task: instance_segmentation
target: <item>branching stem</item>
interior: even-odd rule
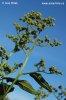
[[[32,49],[31,49],[29,54],[27,54],[26,58],[20,70],[20,71],[15,79],[11,85],[6,92],[4,96],[4,99],[5,97],[14,85],[15,83],[19,78],[19,77],[23,75],[23,73],[22,73],[24,68],[25,68],[27,62],[34,48],[35,44],[35,42],[32,47]]]

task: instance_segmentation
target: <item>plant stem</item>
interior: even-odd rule
[[[1,63],[0,70],[1,70],[3,66],[6,62],[7,61],[5,61]]]
[[[12,84],[8,89],[6,93],[7,94],[13,86],[18,79],[21,75],[24,68],[28,60],[29,56],[27,56],[24,62],[22,67],[21,67],[20,71],[15,79]]]
[[[35,44],[36,43],[34,43],[31,50],[30,49],[30,53],[26,55],[26,58],[20,70],[20,71],[15,79],[11,85],[6,92],[4,96],[4,97],[8,94],[10,90],[14,85],[17,80],[18,80],[21,75],[23,75],[22,72],[25,67],[28,60],[34,48]]]
[[[23,73],[21,74],[25,75],[38,72],[42,72],[46,74],[54,74],[52,73],[47,72],[40,70],[42,71],[37,71],[29,72]]]

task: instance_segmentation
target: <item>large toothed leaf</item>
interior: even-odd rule
[[[37,94],[37,92],[28,81],[24,80],[17,80],[15,84],[16,85],[17,85],[22,89],[32,94],[38,95]],[[12,82],[16,79],[14,78],[4,78],[8,81],[6,82]]]
[[[46,89],[50,92],[52,92],[52,88],[51,90],[49,83],[48,85],[48,81],[47,83],[46,81],[42,76],[41,74],[37,73],[31,73],[30,76],[42,87]]]

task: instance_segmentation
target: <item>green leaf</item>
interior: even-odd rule
[[[15,84],[16,85],[17,85],[22,89],[32,94],[37,95],[38,93],[32,86],[28,81],[24,80],[17,80]],[[7,77],[5,78],[3,78],[7,80],[7,82],[12,82],[16,79],[15,78],[11,78]]]
[[[32,94],[33,94],[37,95],[38,93],[37,92],[28,81],[24,80],[19,80],[21,81],[18,81],[17,85],[22,89]]]
[[[50,92],[52,92],[52,88],[51,90],[50,86],[42,76],[41,74],[37,73],[32,73],[29,75],[33,78],[34,78],[35,81],[42,87],[46,89]]]
[[[5,83],[0,83],[0,95],[4,95],[10,86],[11,85],[9,85]],[[12,87],[9,92],[12,92],[14,89],[14,87]]]

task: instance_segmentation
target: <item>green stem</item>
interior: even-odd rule
[[[6,62],[7,61],[5,61],[1,63],[0,70],[1,70],[3,66]]]
[[[28,72],[24,73],[21,74],[25,75],[38,72],[42,72],[46,74],[52,74],[52,73],[47,72],[41,70],[39,71]]]
[[[36,43],[34,43],[31,50],[30,49],[30,53],[26,55],[26,58],[20,70],[20,71],[15,79],[11,85],[6,92],[4,96],[5,97],[13,86],[14,86],[15,82],[18,80],[21,75],[23,75],[22,72],[25,67],[28,60],[34,48],[35,44]]]
[[[25,49],[23,49],[24,54],[27,55]]]
[[[21,67],[20,71],[15,79],[12,84],[8,89],[6,93],[7,94],[13,86],[18,79],[21,75],[24,68],[28,60],[29,56],[27,56],[24,62],[22,67]]]

